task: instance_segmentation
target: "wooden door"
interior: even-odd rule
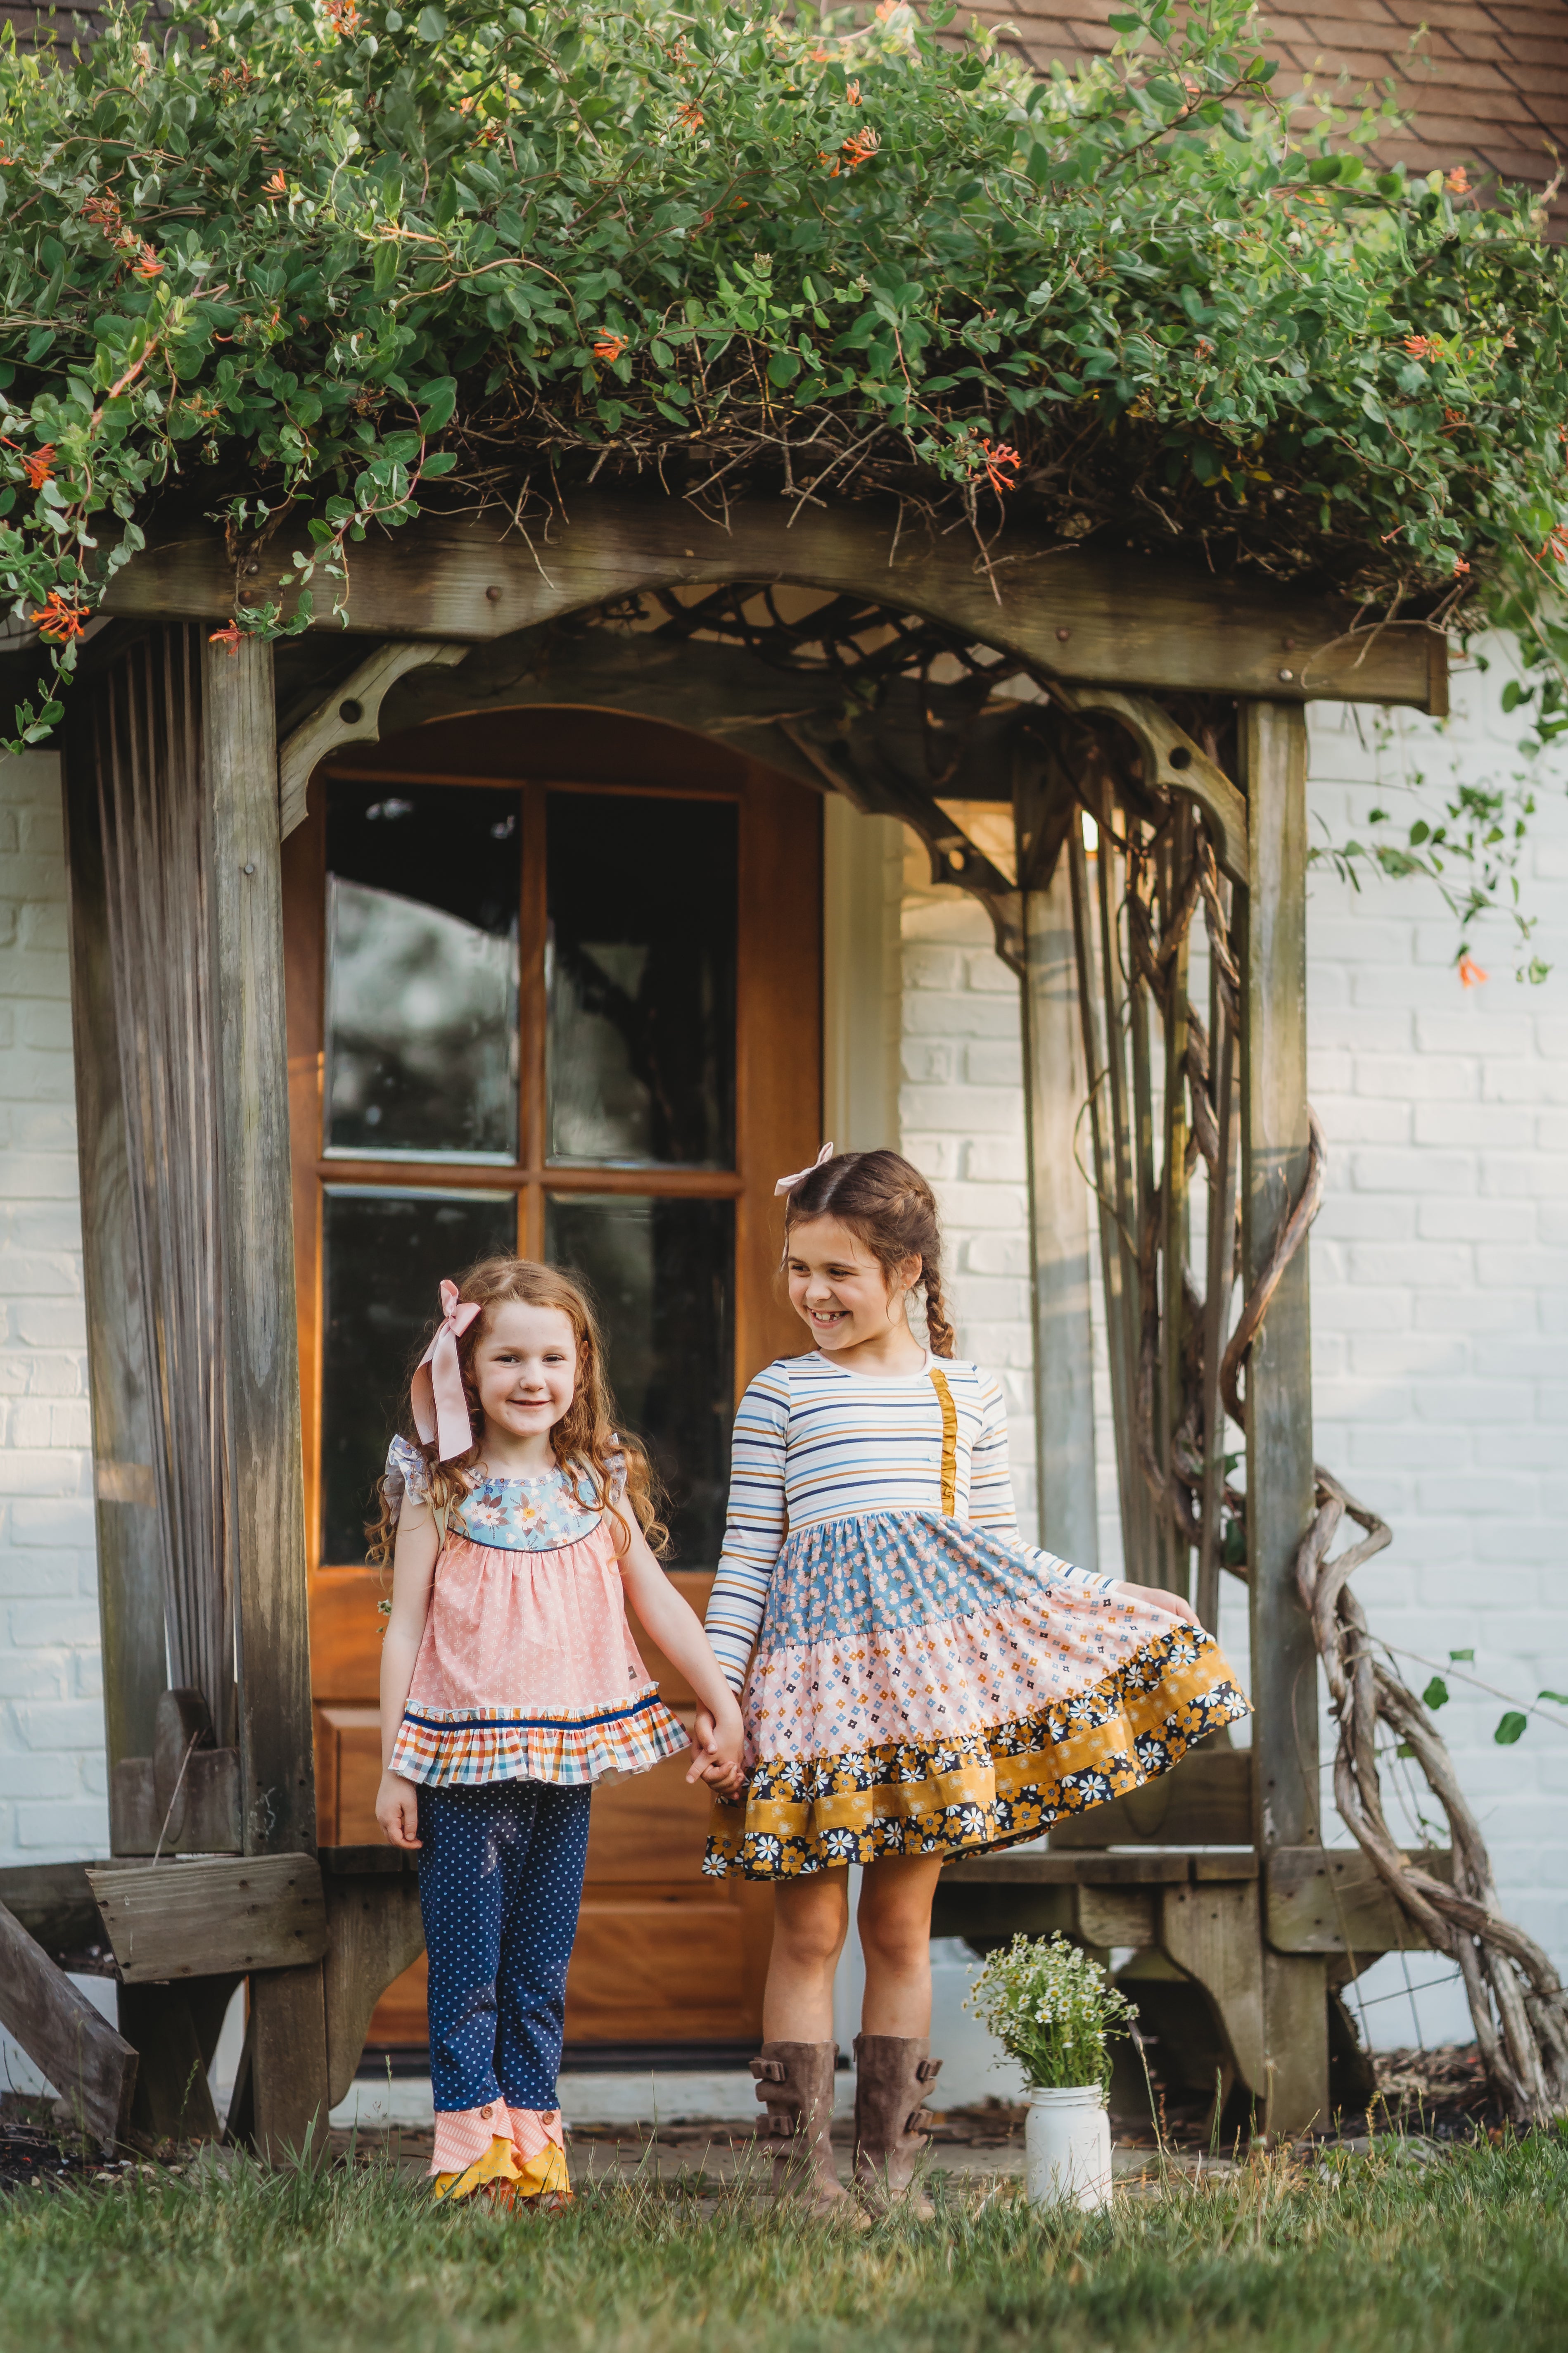
[[[701,1611],[722,1528],[730,1415],[748,1377],[798,1337],[776,1287],[776,1176],[816,1153],[820,1118],[820,801],[806,789],[681,731],[603,712],[531,710],[441,723],[331,759],[311,781],[309,817],[285,845],[295,1208],[321,1844],[375,1842],[380,1577],[363,1565],[362,1523],[440,1275],[497,1247],[550,1258],[586,1272],[603,1306],[620,1410],[648,1444],[671,1494],[672,1577]],[[708,1805],[676,1760],[595,1794],[583,1919],[568,1988],[568,2045],[631,2057],[674,2044],[721,2057],[755,2044],[772,1919],[768,1892],[700,1876]],[[389,1991],[372,2026],[373,2045],[425,2041],[423,1963]],[[693,1694],[647,1644],[667,1699],[689,1720]]]

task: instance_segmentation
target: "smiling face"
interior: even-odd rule
[[[785,1264],[790,1299],[821,1350],[833,1355],[886,1336],[891,1331],[908,1331],[903,1295],[920,1274],[921,1260],[915,1256],[895,1270],[892,1288],[881,1264],[861,1239],[830,1215],[799,1220],[790,1230]]]
[[[489,1308],[470,1366],[490,1443],[542,1439],[561,1420],[572,1404],[576,1384],[578,1345],[572,1320],[563,1309],[508,1302]]]

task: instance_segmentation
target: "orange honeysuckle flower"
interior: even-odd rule
[[[1423,361],[1431,354],[1436,347],[1431,338],[1417,334],[1404,338],[1404,347],[1411,356]]]
[[[701,107],[694,100],[685,102],[678,111],[677,122],[679,127],[693,134],[702,125],[705,118]]]
[[[858,107],[862,104],[859,79],[848,81],[846,90],[847,102],[851,106]]]
[[[1444,406],[1444,431],[1451,431],[1462,426],[1466,421],[1464,413],[1448,406]]]
[[[1455,555],[1453,566],[1453,574],[1455,577],[1462,577],[1469,573],[1470,567],[1468,561],[1459,555]]]
[[[359,12],[357,0],[326,0],[325,13],[333,31],[341,37],[347,37],[357,31],[359,24]]]
[[[151,282],[163,275],[164,266],[158,258],[155,249],[150,243],[142,241],[140,247],[140,257],[135,265],[135,274],[144,281]]]
[[[1445,186],[1452,195],[1463,195],[1471,192],[1471,186],[1466,167],[1459,165],[1450,170],[1446,176]]]
[[[1544,562],[1551,561],[1561,564],[1568,561],[1568,525],[1562,525],[1551,532],[1541,551],[1540,561]]]
[[[56,445],[47,443],[35,451],[23,456],[22,462],[30,487],[36,491],[40,489],[54,477],[54,460],[56,453]]]
[[[843,142],[841,152],[850,170],[854,170],[872,158],[880,147],[879,134],[868,127],[857,132]]]
[[[237,655],[242,634],[236,621],[232,619],[227,626],[209,633],[209,643],[225,645],[231,656]]]
[[[885,23],[896,14],[903,4],[903,0],[879,0],[875,11],[876,20]]]
[[[89,607],[69,605],[57,587],[50,591],[44,606],[32,613],[32,619],[42,636],[62,644],[67,643],[81,635],[89,616]]]
[[[1485,985],[1490,976],[1468,953],[1460,956],[1458,966],[1458,974],[1463,987],[1468,989],[1478,985]]]
[[[593,347],[595,358],[606,364],[613,364],[621,355],[626,347],[626,338],[614,333],[608,333],[596,340]]]
[[[981,447],[985,472],[992,486],[1000,495],[1016,487],[1021,459],[1017,451],[1008,445],[982,440]]]
[[[288,187],[283,171],[280,167],[263,185],[262,193],[270,199],[275,201],[287,196]]]

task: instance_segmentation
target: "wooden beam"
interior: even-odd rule
[[[1162,1899],[1158,1945],[1167,1957],[1201,1986],[1212,2004],[1237,2073],[1245,2085],[1265,2105],[1265,2131],[1272,2127],[1268,2114],[1271,2076],[1266,2031],[1264,1968],[1258,1922],[1258,1891],[1253,1884],[1212,1884],[1166,1888]]]
[[[300,1423],[295,1306],[276,748],[269,645],[245,638],[235,648],[203,646],[204,769],[212,808],[213,950],[216,973],[226,1186],[223,1204],[233,1513],[237,1535],[237,1616],[244,1843],[247,1854],[311,1852],[315,1839]]]
[[[4,1905],[51,1958],[104,1945],[104,1932],[88,1878],[89,1863],[73,1861],[47,1864],[8,1867],[0,1871],[0,1905]]]
[[[111,1846],[119,1850],[134,1831],[126,1819],[116,1769],[123,1759],[150,1757],[157,1701],[168,1679],[153,1455],[153,1425],[130,1188],[130,1165],[121,1091],[116,1001],[109,944],[107,884],[92,742],[95,701],[110,691],[104,678],[83,678],[66,699],[68,713],[62,762],[75,1083],[89,1388],[96,1493],[95,1519]]]
[[[291,1967],[321,1958],[328,1940],[320,1867],[311,1856],[280,1854],[248,1858],[195,1859],[142,1866],[91,1868],[88,1875],[124,1983],[142,1984]]]
[[[101,2145],[110,2146],[123,2138],[129,2124],[137,2071],[137,2055],[4,1905],[0,1904],[0,2021]]]
[[[1446,641],[1419,622],[1351,635],[1352,606],[1279,591],[1257,576],[1217,579],[1199,568],[1061,548],[1017,525],[1008,533],[1005,565],[992,574],[964,533],[929,534],[905,525],[900,509],[858,502],[793,510],[782,500],[733,505],[721,523],[666,498],[584,491],[537,545],[497,522],[426,515],[353,551],[345,604],[349,628],[379,636],[480,642],[650,588],[718,581],[788,582],[852,595],[933,620],[1027,660],[1047,675],[1112,687],[1441,707]],[[220,529],[192,522],[154,538],[109,585],[104,608],[118,615],[224,617],[234,605],[234,574]],[[294,542],[279,534],[268,570],[289,576]],[[342,626],[318,583],[319,628]],[[258,579],[257,596],[276,593]]]
[[[1308,1255],[1304,1247],[1285,1271],[1246,1371],[1247,1527],[1256,1843],[1262,1853],[1320,1844],[1317,1657],[1311,1630],[1293,1577],[1294,1555],[1312,1516],[1314,1496]],[[1248,876],[1244,915],[1241,1155],[1245,1281],[1254,1283],[1305,1180],[1309,1161],[1306,1003],[1307,740],[1302,709],[1273,700],[1245,704],[1241,721],[1242,769],[1248,817]],[[1321,1957],[1266,1956],[1265,1991],[1270,2131],[1288,2136],[1328,2116],[1327,1981]]]
[[[998,1853],[960,1858],[943,1868],[942,1883],[1063,1885],[1104,1887],[1183,1885],[1216,1881],[1256,1882],[1259,1873],[1258,1857],[1248,1849],[1223,1854],[1208,1849],[1184,1851],[1173,1847],[1144,1853],[1007,1850]]]
[[[1037,754],[1020,752],[1015,779],[1014,812],[1021,894],[1024,970],[1020,984],[1034,1318],[1035,1410],[1040,1545],[1086,1570],[1099,1567],[1098,1499],[1094,1427],[1089,1192],[1078,1161],[1079,1124],[1088,1093],[1081,1029],[1070,873],[1059,849],[1079,816],[1076,797],[1063,777],[1047,786]]]
[[[1276,1850],[1267,1860],[1265,1929],[1274,1948],[1284,1953],[1344,1956],[1363,1966],[1385,1952],[1430,1949],[1362,1849],[1335,1850],[1310,1846]],[[1431,1849],[1413,1852],[1410,1859],[1429,1874],[1452,1883],[1452,1851]]]
[[[393,1852],[392,1860],[403,1867],[395,1873],[323,1873],[329,1936],[324,1981],[330,2104],[334,2105],[347,2096],[362,2057],[372,2014],[383,1992],[426,1949],[417,1878],[410,1858]]]
[[[237,1542],[237,1638],[243,1841],[247,1856],[311,1853],[316,1833],[289,1141],[276,738],[271,647],[245,638],[233,649],[203,643],[203,747],[206,788],[211,797],[213,943],[217,990],[226,1190],[223,1202],[231,1462],[230,1493]],[[251,1979],[248,2086],[255,2143],[266,2157],[293,2155],[324,2131],[327,2073],[324,1996],[320,1961],[257,1974]]]

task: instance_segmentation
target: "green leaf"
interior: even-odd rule
[[[1551,1690],[1542,1690],[1537,1694],[1538,1701],[1547,1701],[1555,1704],[1568,1706],[1568,1694]]]
[[[418,37],[427,44],[435,44],[445,40],[448,30],[448,22],[445,12],[437,5],[428,5],[422,8],[416,21],[415,30]]]
[[[1502,1716],[1494,1734],[1494,1740],[1499,1745],[1510,1746],[1517,1743],[1526,1728],[1528,1719],[1524,1713],[1511,1709]]]
[[[1474,1649],[1449,1650],[1449,1657],[1452,1663],[1473,1663],[1476,1654]],[[1380,813],[1373,812],[1374,816]]]
[[[1440,1676],[1434,1674],[1422,1694],[1424,1704],[1429,1709],[1436,1710],[1447,1704],[1450,1696],[1447,1684]]]

